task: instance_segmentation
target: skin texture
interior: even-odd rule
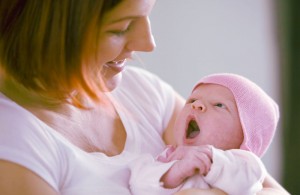
[[[264,189],[256,194],[259,195],[290,195],[290,193],[285,190],[280,184],[269,175],[267,175],[263,184]],[[227,194],[218,189],[207,190],[195,189],[188,189],[176,193],[175,195],[203,195],[201,194],[211,195],[215,194],[216,195],[223,195]]]
[[[192,92],[187,101],[176,122],[175,134],[177,138],[177,145],[212,145],[217,148],[225,150],[228,149],[239,148],[243,140],[243,133],[241,124],[239,118],[237,107],[233,95],[229,89],[220,85],[212,84],[201,84]],[[200,129],[200,133],[195,136],[187,138],[187,131],[190,121],[195,121]]]
[[[189,189],[187,190],[183,190],[174,194],[175,195],[195,195],[199,194],[199,195],[203,194],[210,195],[225,195],[227,194],[222,191],[218,189],[207,190],[195,189]]]
[[[120,61],[126,59],[130,59],[135,51],[151,52],[155,47],[155,43],[152,34],[148,16],[155,2],[154,0],[140,1],[142,0],[126,0],[106,15],[104,21],[105,21],[101,30],[99,40],[99,59],[94,63],[97,67],[101,63],[101,73],[105,80],[106,86],[111,90],[117,87],[122,77],[122,69],[115,69],[106,65],[107,62],[114,61]]]
[[[5,161],[0,160],[0,172],[1,170],[0,179],[0,194],[15,195],[23,194],[26,195],[36,195],[40,194],[51,195],[58,195],[58,193],[52,188],[43,180],[35,174],[27,169],[23,167],[16,164]]]
[[[200,146],[179,146],[172,150],[170,148],[167,152],[167,159],[158,158],[161,162],[169,162],[175,160],[180,160],[171,167],[163,176],[161,180],[164,184],[164,188],[174,188],[180,185],[186,178],[194,175],[195,174],[206,175],[209,171],[212,164],[212,154],[210,146],[206,145]]]

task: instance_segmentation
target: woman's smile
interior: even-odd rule
[[[122,59],[124,60],[112,61],[108,62],[103,66],[107,66],[106,67],[111,69],[116,72],[122,72],[124,70],[126,63],[126,59]]]

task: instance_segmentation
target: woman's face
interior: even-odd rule
[[[218,148],[226,150],[228,149],[239,148],[243,140],[243,132],[237,108],[234,97],[230,90],[223,86],[214,84],[200,84],[192,93],[188,99],[183,109],[177,119],[175,127],[176,136],[178,145],[212,145]]]
[[[151,52],[155,47],[155,43],[152,35],[149,18],[148,17],[154,5],[156,0],[124,0],[124,1],[104,16],[104,22],[100,32],[99,48],[96,65],[98,70],[101,69],[101,75],[103,78],[107,88],[110,91],[117,87],[122,78],[122,72],[125,67],[126,59],[130,59],[135,51]]]

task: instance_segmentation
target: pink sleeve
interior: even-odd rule
[[[213,163],[210,172],[204,178],[205,181],[213,187],[221,189],[227,193],[231,195],[241,195],[239,194],[247,195],[251,195],[255,194],[262,189],[262,183],[266,173],[265,167],[259,158],[251,152],[239,149],[234,149],[225,151],[213,148]]]

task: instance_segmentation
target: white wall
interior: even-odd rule
[[[158,0],[151,16],[152,28],[156,41],[157,47],[155,51],[151,53],[144,53],[138,54],[140,60],[132,62],[134,65],[141,66],[157,74],[172,85],[177,91],[185,97],[187,97],[194,83],[201,77],[210,73],[217,72],[231,72],[240,74],[245,76],[252,80],[262,87],[269,95],[279,102],[278,75],[278,71],[279,63],[277,59],[276,38],[276,33],[274,30],[274,15],[272,8],[274,1],[270,0]],[[280,182],[281,149],[280,140],[280,131],[278,131],[270,149],[264,157],[263,160],[270,173]]]

